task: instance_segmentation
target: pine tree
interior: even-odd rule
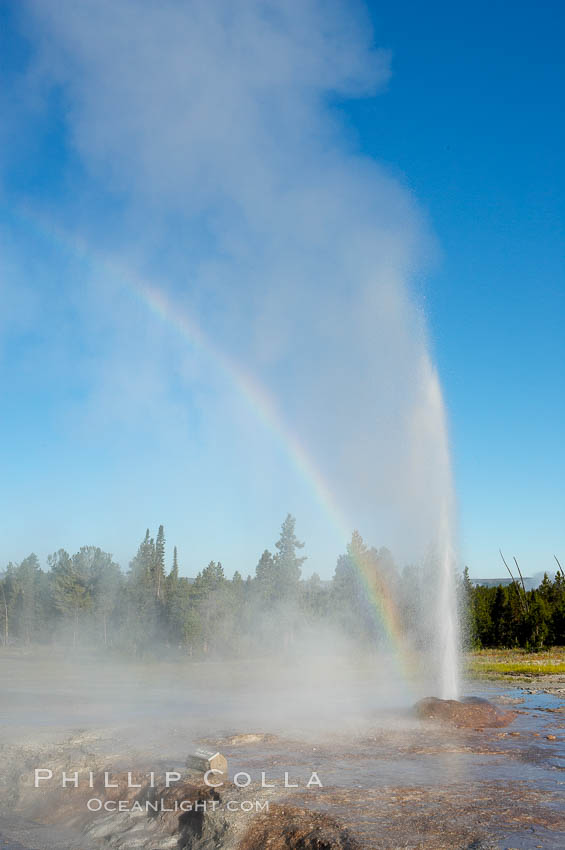
[[[368,550],[359,532],[355,529],[352,534],[351,542],[347,546],[347,554],[353,561],[360,565],[364,564],[367,560]]]
[[[492,588],[488,588],[479,586],[473,589],[473,610],[474,628],[476,632],[478,643],[480,647],[487,647],[495,645],[494,626],[492,615],[491,597],[493,599]]]
[[[245,590],[245,585],[242,576],[239,571],[236,570],[234,573],[231,584],[232,596],[233,601],[236,606],[242,603]]]
[[[173,552],[173,562],[171,570],[165,581],[165,602],[168,608],[178,592],[179,574],[178,561],[177,548],[175,545]]]
[[[221,562],[210,561],[206,568],[198,574],[191,589],[192,603],[190,619],[193,634],[196,622],[200,624],[201,630],[202,648],[206,654],[214,642],[219,641],[220,629],[225,619],[225,614],[228,603],[227,583]]]
[[[116,607],[123,579],[119,566],[112,560],[112,555],[94,546],[83,546],[72,558],[75,569],[81,574],[88,578],[92,599],[92,607],[95,619],[98,623],[101,629],[104,646],[108,646],[108,626],[110,618]]]
[[[255,577],[258,593],[262,603],[268,607],[272,605],[276,598],[277,588],[277,573],[273,556],[269,550],[264,550],[256,567],[255,573]]]
[[[474,614],[473,593],[473,585],[469,576],[469,569],[465,565],[460,582],[459,593],[459,606],[460,620],[466,644],[470,647],[480,648],[480,644],[476,626],[476,622]]]
[[[156,546],[147,528],[145,536],[130,564],[127,583],[127,598],[126,627],[128,642],[132,644],[136,653],[143,653],[154,645],[157,639],[159,622],[159,612],[155,593],[154,574]]]
[[[537,590],[539,594],[545,601],[551,605],[554,599],[554,583],[550,580],[547,572],[544,572],[543,578]]]
[[[347,546],[346,554],[338,556],[331,592],[331,605],[334,617],[343,630],[350,635],[360,639],[365,634],[366,604],[366,595],[363,590],[360,579],[361,571],[366,572],[369,552],[359,532],[355,529],[350,542]]]
[[[7,592],[7,583],[4,576],[0,581],[0,592],[2,596],[2,615],[4,623],[3,626],[3,635],[2,639],[5,647],[8,646],[9,640],[9,608]]]
[[[6,573],[0,581],[0,615],[2,623],[3,645],[7,647],[10,641],[12,619],[13,617],[17,594],[17,590],[16,569],[11,562],[7,566]]]
[[[229,586],[229,591],[227,595],[227,600],[229,607],[229,618],[230,628],[232,635],[232,648],[240,646],[246,611],[246,586],[239,571],[236,570]]]
[[[155,555],[153,569],[153,580],[156,598],[159,600],[162,598],[165,580],[165,544],[164,527],[160,524],[155,544]]]
[[[559,568],[554,579],[554,596],[553,609],[551,619],[553,639],[556,645],[561,645],[565,644],[565,576],[561,568]]]
[[[183,596],[183,591],[184,587],[179,577],[179,573],[177,547],[175,546],[173,552],[173,562],[171,570],[165,581],[165,615],[168,635],[173,644],[177,645],[183,642],[183,625],[185,617],[185,606]]]
[[[218,589],[225,580],[224,572],[221,562],[210,561],[206,568],[201,572],[202,586],[206,595]]]
[[[75,565],[66,551],[62,549],[49,558],[51,569],[53,585],[53,597],[56,608],[64,615],[72,619],[73,635],[73,647],[77,642],[80,614],[88,610],[92,603],[88,576]]]
[[[19,623],[23,639],[27,646],[31,643],[36,631],[36,619],[38,603],[38,591],[40,567],[37,556],[33,553],[20,563],[16,571],[16,580],[20,605],[19,616]]]
[[[296,550],[303,548],[305,544],[297,539],[295,532],[295,519],[290,513],[282,523],[280,538],[275,544],[277,552],[275,556],[275,562],[279,586],[283,596],[295,596],[301,575],[301,567],[307,557],[297,557]]]
[[[322,583],[318,573],[314,572],[310,578],[303,583],[303,604],[310,616],[317,619],[326,615],[329,595]]]
[[[155,559],[155,545],[153,540],[150,536],[150,532],[147,528],[145,536],[129,566],[129,576],[132,581],[137,583],[141,583],[149,589],[152,583],[152,576]]]

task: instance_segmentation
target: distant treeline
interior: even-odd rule
[[[560,567],[552,581],[546,573],[538,588],[526,591],[519,581],[506,585],[500,585],[493,587],[473,586],[465,569],[462,583],[461,604],[469,644],[477,648],[500,647],[504,648],[521,647],[534,650],[545,647],[565,645],[565,577]]]
[[[62,549],[48,557],[48,570],[42,570],[34,553],[17,565],[9,564],[0,580],[0,633],[3,645],[59,644],[106,649],[139,657],[178,652],[196,657],[225,657],[267,653],[303,639],[306,633],[339,635],[366,648],[380,645],[388,638],[378,606],[367,592],[367,575],[378,598],[386,595],[396,609],[401,626],[413,644],[431,639],[420,613],[427,570],[408,566],[400,572],[387,548],[369,548],[355,531],[345,553],[338,558],[332,581],[321,581],[317,574],[302,579],[303,545],[295,535],[295,519],[289,514],[282,524],[280,536],[272,551],[263,551],[251,575],[244,579],[238,571],[228,580],[220,562],[211,561],[192,581],[180,574],[178,551],[174,547],[170,567],[166,568],[165,531],[161,525],[155,538],[147,531],[125,573],[109,554],[94,546],[85,546],[72,556]]]
[[[345,553],[338,557],[332,581],[322,581],[317,574],[302,579],[303,545],[295,535],[295,518],[286,516],[273,552],[264,550],[251,575],[244,579],[238,571],[228,580],[220,562],[211,561],[192,581],[181,575],[176,546],[167,569],[165,532],[162,524],[153,538],[148,529],[125,573],[109,554],[94,546],[85,546],[72,556],[62,549],[48,557],[45,571],[33,553],[18,564],[8,564],[0,579],[0,637],[4,646],[69,645],[143,657],[180,653],[198,658],[266,654],[314,635],[340,636],[365,650],[383,646],[389,638],[390,624],[385,627],[386,618],[393,612],[396,632],[400,630],[413,648],[427,648],[434,642],[438,572],[431,557],[423,566],[398,568],[388,548],[369,548],[355,530]],[[525,593],[518,587],[473,587],[466,571],[460,581],[460,606],[468,642],[474,646],[543,646],[565,643],[565,581],[560,570],[553,582],[546,577],[538,589]]]

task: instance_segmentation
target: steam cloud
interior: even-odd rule
[[[372,28],[363,7],[355,2],[260,0],[158,0],[90,0],[47,3],[26,2],[26,22],[36,54],[27,82],[48,101],[56,91],[68,131],[68,145],[88,174],[81,182],[96,209],[108,211],[108,228],[90,219],[79,202],[68,201],[65,215],[96,245],[119,254],[143,274],[157,278],[228,355],[259,378],[328,481],[351,527],[358,526],[369,543],[389,545],[400,559],[420,558],[451,523],[451,478],[441,391],[430,359],[424,314],[410,290],[416,274],[426,265],[433,243],[411,194],[373,161],[355,152],[355,140],[339,119],[339,98],[373,96],[389,79],[390,54],[374,48]],[[118,286],[96,278],[84,304],[85,314],[99,298],[112,308],[96,327],[112,326],[121,342],[94,375],[93,407],[118,411],[123,398],[131,408],[138,376],[167,371],[165,363],[148,362],[146,339],[137,338]],[[196,360],[179,368],[186,390],[196,394],[205,425],[213,432],[227,398],[236,429],[242,425],[236,401],[219,376],[206,374]],[[250,487],[261,469],[276,474],[265,454],[251,468]],[[214,386],[214,393],[202,389],[206,379]]]

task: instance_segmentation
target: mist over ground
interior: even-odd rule
[[[248,671],[252,690],[262,669],[261,679],[289,683],[291,693],[323,687],[341,700],[348,676],[369,675],[370,689],[383,705],[413,699],[416,693],[438,690],[436,599],[437,562],[401,568],[388,549],[369,547],[355,531],[344,553],[338,557],[332,581],[322,581],[317,574],[303,577],[307,548],[297,535],[295,518],[287,514],[275,544],[259,556],[253,574],[244,578],[237,572],[228,580],[219,561],[211,561],[192,580],[180,575],[181,557],[174,546],[171,563],[163,525],[153,538],[148,529],[126,571],[122,571],[111,555],[94,546],[84,546],[72,556],[62,548],[48,558],[48,571],[43,570],[33,553],[18,564],[10,564],[0,579],[2,645],[9,655],[21,658],[24,669],[31,669],[30,660],[51,651],[55,658],[86,664],[88,683],[96,678],[89,666],[113,669],[128,664],[138,670],[178,664],[180,677],[192,668],[199,678],[199,665],[226,662],[242,675]],[[320,709],[316,700],[299,700],[313,721]],[[400,680],[409,680],[398,690]]]

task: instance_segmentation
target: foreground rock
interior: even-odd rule
[[[35,788],[32,773],[38,757],[30,753],[28,760],[20,749],[13,750],[14,772],[5,772],[10,781],[10,795],[0,780],[0,828],[3,832],[7,812],[41,829],[41,840],[33,838],[24,846],[66,850],[80,846],[86,850],[218,850],[287,850],[358,850],[359,845],[340,821],[326,814],[314,812],[296,803],[287,805],[284,801],[285,789],[252,785],[238,787],[225,778],[221,787],[211,788],[203,782],[202,768],[214,764],[225,764],[225,758],[216,752],[198,751],[191,756],[191,773],[168,786],[165,774],[154,774],[151,780],[149,767],[139,766],[135,772],[110,770],[109,783],[107,778],[108,764],[98,762],[92,778],[79,783],[78,787],[62,787],[57,775],[65,771],[69,776],[76,767],[82,767],[85,776],[96,760],[92,754],[82,753],[82,761],[73,747],[71,757],[63,746],[60,751],[42,753],[41,764],[49,764],[55,779]],[[10,846],[24,848],[15,840]],[[46,841],[52,835],[56,836],[52,844]],[[200,775],[194,766],[197,762],[200,767]],[[5,845],[0,835],[0,848]]]
[[[290,806],[272,805],[268,814],[256,816],[249,829],[238,846],[238,850],[302,850],[360,850],[361,846],[336,820],[328,815]]]
[[[416,715],[422,719],[447,722],[458,727],[476,728],[489,727],[503,727],[513,722],[517,715],[515,711],[504,710],[485,699],[474,697],[469,697],[462,700],[445,700],[434,697],[429,697],[419,701],[415,706]]]
[[[92,819],[83,832],[91,839],[102,839],[106,846],[122,850],[175,850],[179,847],[194,850],[266,850],[334,850],[359,850],[359,846],[347,830],[329,815],[313,812],[304,808],[270,803],[267,811],[255,814],[240,806],[249,795],[260,799],[262,791],[257,788],[238,789],[229,782],[219,791],[185,782],[173,788],[142,789],[136,796],[136,801],[142,803],[149,799],[158,799],[160,804],[157,812],[145,815],[134,811],[116,813]],[[176,804],[192,803],[190,810],[180,813],[176,809]],[[227,804],[235,804],[235,810],[230,811]],[[115,792],[121,798],[125,789]]]

